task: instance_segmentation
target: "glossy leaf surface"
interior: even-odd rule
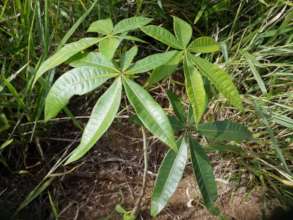
[[[75,95],[82,95],[87,93],[95,89],[102,84],[107,80],[112,77],[118,74],[111,72],[99,69],[92,67],[79,67],[81,68],[76,68],[69,71],[64,74],[54,83],[49,92],[46,99],[45,106],[45,120],[48,120],[56,116],[63,107],[66,106],[70,98]]]
[[[100,38],[84,38],[80,40],[72,43],[67,44],[59,50],[57,52],[42,63],[37,72],[34,81],[34,83],[46,72],[51,69],[65,62],[66,61],[74,55],[83,50],[96,44],[100,41]]]
[[[134,108],[136,113],[140,120],[148,130],[171,148],[176,151],[177,149],[173,130],[167,116],[163,110],[160,106],[145,89],[138,84],[131,80],[124,78],[123,82],[126,93],[129,101]]]
[[[189,51],[197,53],[208,53],[215,52],[220,50],[220,46],[219,45],[213,38],[209,37],[200,37],[194,40],[193,40],[189,46]]]
[[[118,111],[120,105],[122,88],[121,78],[117,78],[112,85],[108,89],[99,99],[93,109],[89,120],[84,130],[81,140],[81,142],[77,148],[72,152],[69,158],[65,163],[68,164],[73,162],[79,159],[85,155],[95,144],[111,125]]]
[[[241,110],[243,109],[242,102],[241,98],[237,89],[233,83],[231,76],[222,69],[217,65],[209,62],[205,59],[198,57],[193,56],[192,59],[193,62],[200,72],[209,79],[219,92],[221,93],[227,98],[230,103],[236,107]]]
[[[132,74],[143,73],[156,68],[168,62],[177,52],[178,51],[169,51],[167,52],[159,53],[148,56],[138,61],[131,67],[126,71],[130,74]]]

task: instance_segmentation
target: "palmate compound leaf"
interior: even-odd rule
[[[72,43],[67,44],[56,52],[56,53],[43,62],[36,73],[35,79],[34,80],[34,84],[44,73],[53,68],[63,63],[73,56],[79,52],[88,48],[98,43],[101,39],[102,38],[84,38]]]
[[[175,34],[176,37],[183,47],[185,48],[189,42],[192,36],[192,28],[188,23],[181,19],[175,16],[173,16],[173,26]]]
[[[223,94],[233,106],[237,107],[239,110],[243,110],[242,102],[241,98],[237,89],[233,83],[231,76],[222,69],[217,65],[209,62],[205,59],[198,57],[190,55],[192,61],[197,68],[203,75],[207,77],[216,88],[219,92]]]
[[[160,211],[164,208],[175,191],[182,177],[186,164],[188,157],[188,141],[185,137],[180,140],[178,145],[179,147],[177,153],[170,149],[167,153],[165,157],[160,166],[158,174],[152,195],[151,206],[151,214],[153,217],[160,213]]]
[[[206,154],[201,145],[200,145],[194,140],[190,137],[189,138],[189,143],[193,170],[196,177],[197,182],[203,198],[205,206],[207,207],[212,214],[217,215],[219,214],[219,211],[217,207],[215,207],[215,202],[218,196],[217,193],[217,188],[214,175],[213,174],[213,170],[208,158]]]
[[[212,141],[216,142],[219,141],[236,141],[238,142],[246,140],[251,140],[252,136],[249,130],[244,126],[240,124],[226,120],[222,121],[218,121],[205,123],[199,125],[197,129],[199,133],[205,136]]]
[[[194,120],[197,124],[199,123],[206,108],[207,102],[207,96],[205,91],[204,84],[202,77],[199,72],[192,64],[189,60],[185,59],[184,62],[184,68],[185,84],[186,90],[193,112]]]
[[[133,107],[136,113],[140,120],[143,124],[151,133],[157,137],[164,143],[168,145],[173,150],[177,151],[177,148],[174,135],[174,132],[168,119],[164,111],[160,106],[145,89],[135,82],[127,78],[123,78],[123,83],[128,99],[130,103]]]
[[[138,17],[133,17],[124,19],[117,23],[114,28],[113,33],[115,34],[127,32],[134,30],[138,28],[140,28],[146,25],[152,21],[153,19],[141,16],[136,16]]]
[[[71,153],[68,159],[65,164],[71,163],[79,159],[85,155],[95,144],[111,125],[118,111],[120,104],[121,100],[122,86],[121,78],[119,76],[107,90],[99,99],[93,109],[89,120],[86,126],[82,135],[81,142],[77,148]]]
[[[191,42],[188,48],[189,50],[189,51],[197,53],[208,53],[215,52],[220,50],[220,46],[219,45],[213,38],[209,37],[199,37]]]
[[[141,29],[144,33],[153,38],[165,44],[170,47],[177,49],[184,49],[184,48],[174,35],[166,29],[158,26],[153,25],[150,25],[146,26],[141,28]]]
[[[128,75],[129,74],[132,74],[143,73],[156,68],[168,62],[172,57],[176,55],[177,51],[173,50],[174,51],[170,51],[161,53],[154,54],[146,57],[138,61],[132,66],[127,70]]]
[[[45,104],[45,119],[46,121],[56,116],[59,112],[68,102],[72,96],[77,95],[82,95],[87,93],[95,89],[102,84],[108,79],[117,75],[117,73],[113,73],[113,71],[109,71],[101,69],[98,69],[94,67],[78,67],[80,68],[75,68],[67,72],[57,79],[51,88],[47,96]]]

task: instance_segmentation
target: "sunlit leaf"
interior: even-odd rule
[[[87,31],[90,32],[95,32],[100,33],[105,35],[110,34],[113,30],[113,24],[111,19],[109,17],[108,19],[104,19],[93,22],[90,26]]]
[[[219,92],[223,94],[228,100],[231,104],[238,108],[238,109],[243,110],[242,102],[241,98],[237,89],[233,83],[231,76],[222,69],[217,65],[209,62],[205,59],[199,57],[193,56],[192,55],[192,60],[195,65],[201,73],[209,79]]]
[[[74,60],[69,63],[69,65],[76,68],[77,67],[85,67],[83,66],[94,67],[99,68],[111,71],[118,71],[117,69],[111,61],[110,61],[100,53],[96,52],[90,52],[90,53],[83,55]]]
[[[120,105],[122,88],[121,78],[117,78],[108,90],[101,96],[96,104],[93,109],[89,120],[85,128],[81,139],[81,143],[79,145],[71,154],[69,158],[65,163],[68,164],[73,162],[79,159],[85,155],[95,144],[111,125],[118,111]]]
[[[146,25],[152,21],[152,19],[151,18],[141,17],[143,16],[139,16],[137,17],[133,17],[124,19],[119,22],[115,25],[114,30],[113,29],[114,34],[126,32],[128,32],[135,29],[140,28]]]
[[[84,38],[80,40],[72,43],[67,44],[59,50],[57,52],[42,63],[37,72],[34,81],[34,83],[46,72],[51,69],[63,63],[73,56],[74,55],[81,51],[98,43],[101,39],[99,38]]]
[[[175,16],[173,16],[173,23],[175,35],[176,37],[183,47],[186,47],[190,40],[192,36],[192,28],[188,23],[181,19]]]
[[[192,41],[188,48],[189,48],[189,51],[197,53],[208,53],[215,52],[220,50],[220,46],[219,45],[213,38],[209,37],[200,37]]]
[[[160,81],[166,78],[176,71],[178,64],[181,62],[183,53],[179,51],[177,51],[175,55],[165,64],[153,70],[146,84],[146,86],[148,86]]]
[[[69,71],[62,75],[53,85],[50,90],[46,99],[45,108],[45,120],[48,120],[56,116],[61,109],[66,105],[71,97],[75,95],[82,95],[91,91],[95,89],[102,84],[107,80],[112,77],[118,74],[104,70],[91,67],[79,67],[81,68],[76,68]]]
[[[148,130],[171,148],[176,151],[177,149],[173,130],[167,116],[163,110],[160,106],[145,89],[138,84],[131,80],[124,78],[123,83],[129,101],[134,108],[140,120]]]
[[[109,37],[104,39],[99,42],[99,52],[104,55],[107,59],[112,60],[113,57],[121,41],[119,38],[113,37]]]
[[[182,177],[188,156],[188,142],[184,137],[179,143],[179,149],[177,153],[172,150],[169,150],[161,164],[155,184],[154,189],[152,194],[151,205],[151,214],[153,217],[160,213],[160,212],[166,205],[168,201],[176,190],[177,187]]]
[[[156,68],[168,62],[177,52],[178,51],[169,51],[167,52],[159,53],[148,56],[138,61],[132,66],[127,70],[128,74],[132,74],[143,73]]]
[[[206,108],[207,102],[207,96],[205,91],[204,84],[202,77],[198,71],[188,60],[184,60],[184,68],[185,84],[186,92],[188,96],[193,112],[194,120],[197,124],[199,123],[204,112]]]

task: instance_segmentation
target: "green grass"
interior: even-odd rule
[[[225,65],[226,69],[233,75],[235,81],[243,96],[245,104],[245,111],[240,115],[233,113],[232,109],[222,105],[222,98],[213,98],[208,118],[223,118],[224,116],[216,113],[218,108],[225,109],[225,117],[242,122],[250,127],[254,132],[255,140],[241,148],[245,149],[246,155],[236,155],[240,166],[249,171],[254,176],[250,186],[261,185],[267,187],[269,197],[276,196],[289,204],[293,201],[292,187],[293,183],[292,171],[293,111],[293,62],[292,58],[293,50],[293,16],[292,3],[288,0],[268,1],[270,0],[248,1],[244,0],[236,1],[225,0],[218,4],[212,3],[202,4],[198,1],[158,1],[145,0],[127,4],[123,1],[99,0],[90,14],[68,41],[72,41],[84,32],[89,23],[100,18],[112,17],[114,21],[136,14],[141,14],[155,18],[155,22],[171,27],[171,15],[179,16],[192,23],[196,36],[207,35],[212,36],[222,43],[222,53],[212,57],[206,57],[211,60]],[[0,162],[16,173],[21,170],[26,170],[26,159],[30,156],[28,149],[35,148],[38,153],[38,160],[43,161],[42,148],[35,144],[39,136],[44,136],[49,129],[50,125],[42,124],[44,99],[53,81],[54,75],[59,74],[58,70],[54,70],[47,74],[33,89],[31,85],[38,64],[58,48],[63,37],[77,20],[89,9],[93,1],[87,0],[72,1],[50,0],[41,1],[33,0],[16,1],[4,0],[0,4],[0,144]],[[177,88],[180,84],[175,77],[166,83]],[[234,170],[235,179],[242,175],[239,170]],[[153,49],[153,45],[146,45],[146,51]],[[67,114],[72,118],[71,113],[67,110]],[[55,161],[61,156],[57,154]],[[74,123],[78,126],[77,118]],[[50,201],[54,200],[50,194]]]

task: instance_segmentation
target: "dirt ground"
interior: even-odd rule
[[[50,193],[59,211],[60,220],[90,220],[123,219],[115,210],[115,206],[120,203],[127,211],[133,208],[141,190],[143,174],[143,158],[141,133],[137,126],[131,125],[125,120],[118,120],[87,156],[83,159],[81,165],[72,172],[55,180],[49,188]],[[238,220],[254,220],[261,219],[263,214],[263,193],[261,189],[248,189],[245,182],[240,182],[237,186],[229,181],[231,174],[230,170],[234,169],[233,160],[223,160],[220,155],[211,155],[212,162],[217,180],[219,195],[218,205],[228,218]],[[186,219],[211,220],[216,218],[210,215],[202,205],[199,192],[189,164],[185,170],[185,174],[176,192],[168,205],[156,219],[161,220],[182,220]],[[13,210],[30,190],[37,184],[40,179],[34,179],[31,175],[19,176],[6,173],[0,182],[0,195],[1,219],[8,219],[9,210]],[[148,159],[149,165],[146,192],[142,201],[140,214],[138,219],[151,219],[149,212],[151,195],[154,182],[159,165],[167,148],[154,139],[149,138]],[[44,193],[44,195],[38,198],[20,214],[18,219],[53,219],[52,213],[48,200],[48,194]],[[69,132],[67,127],[65,135],[59,127],[54,137],[58,143],[58,138],[70,141],[79,132],[74,129]],[[45,176],[46,172],[42,171],[37,172],[39,177]],[[52,142],[48,147],[61,148]],[[67,167],[67,171],[75,166]]]

